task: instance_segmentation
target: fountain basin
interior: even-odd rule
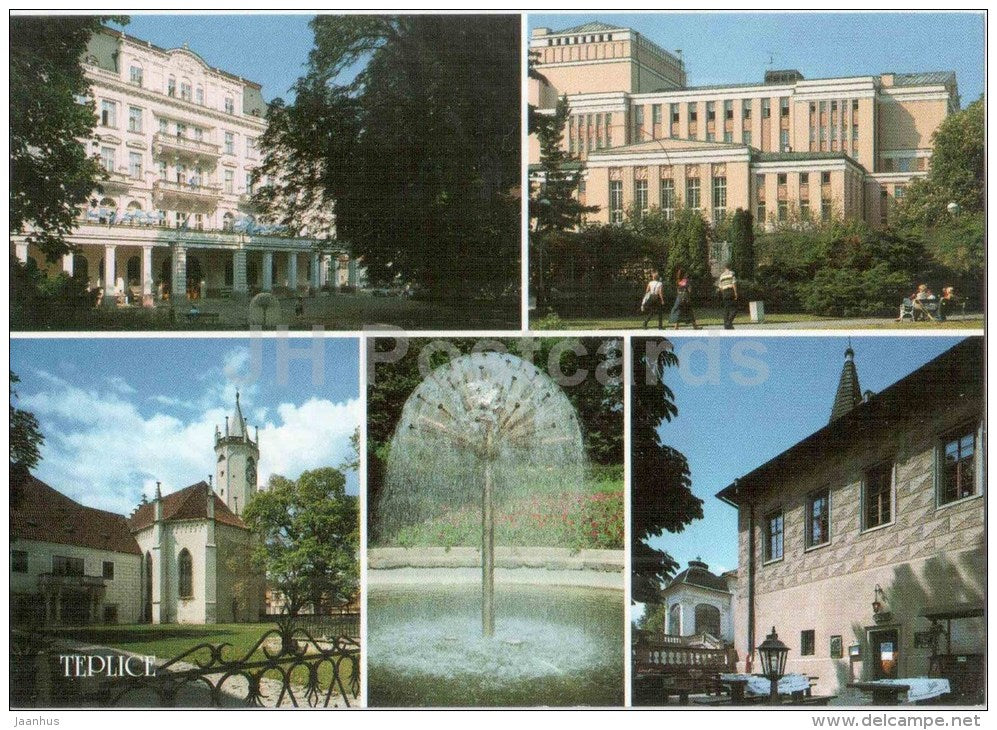
[[[483,637],[479,629],[481,606],[480,573],[474,569],[401,569],[368,572],[368,668],[367,699],[369,706],[510,706],[618,706],[623,704],[625,607],[622,575],[595,571],[549,571],[537,568],[496,570],[496,621],[494,637]],[[585,575],[598,582],[612,574],[615,588],[557,583],[572,577],[577,581]]]

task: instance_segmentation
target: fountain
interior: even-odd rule
[[[440,506],[451,507],[480,497],[481,508],[482,635],[494,635],[494,544],[496,503],[518,493],[517,483],[555,478],[565,485],[580,485],[585,461],[581,431],[574,409],[562,391],[533,365],[511,355],[488,352],[464,356],[438,369],[419,385],[406,402],[392,442],[386,489],[380,510],[382,525],[390,527],[397,519],[420,520],[432,518]]]
[[[461,515],[461,543],[420,548],[388,547],[369,550],[368,635],[369,644],[368,701],[373,705],[614,705],[622,702],[624,604],[621,551],[538,547],[509,534],[514,511],[539,498],[561,503],[584,494],[587,469],[580,422],[566,394],[543,372],[516,356],[490,352],[461,356],[433,371],[407,398],[390,444],[384,488],[378,505],[375,543],[398,546],[391,538],[411,526],[443,525]],[[398,569],[383,564],[386,553],[405,562]]]

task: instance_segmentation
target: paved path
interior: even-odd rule
[[[892,329],[910,332],[932,332],[953,329],[952,323],[959,322],[958,328],[978,329],[982,332],[984,321],[983,316],[978,314],[968,314],[949,317],[946,325],[930,323],[899,323],[889,318],[848,318],[802,321],[753,323],[744,319],[736,319],[734,325],[735,331],[816,329]],[[722,324],[709,324],[700,326],[702,330],[723,330]],[[696,332],[691,327],[683,326],[677,331],[683,333]],[[667,327],[661,331],[672,333],[677,330]]]

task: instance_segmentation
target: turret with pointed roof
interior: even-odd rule
[[[829,422],[833,422],[840,418],[862,402],[863,398],[858,376],[854,361],[854,352],[850,343],[845,352],[845,359],[831,411]]]
[[[234,514],[241,514],[250,498],[257,490],[257,467],[259,459],[259,443],[258,428],[255,441],[250,435],[249,429],[242,412],[239,394],[237,390],[234,414],[226,419],[224,434],[216,427],[215,442],[215,450],[217,458],[214,490]]]

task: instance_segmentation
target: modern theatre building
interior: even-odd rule
[[[93,139],[85,141],[108,174],[68,240],[75,249],[60,262],[65,273],[85,278],[92,288],[103,287],[106,296],[151,305],[158,299],[268,291],[281,286],[293,289],[356,285],[357,268],[334,239],[334,221],[291,233],[256,222],[251,198],[253,192],[252,171],[261,162],[258,141],[266,128],[264,101],[260,85],[210,66],[188,47],[165,49],[105,27],[91,38],[83,63],[98,117]],[[11,236],[13,252],[22,263],[31,259],[40,267],[48,266],[43,255],[17,234]]]
[[[685,62],[634,30],[593,22],[563,30],[533,29],[529,49],[542,79],[530,79],[529,100],[542,113],[552,113],[560,97],[566,95],[570,110],[565,132],[566,149],[584,163],[582,194],[585,204],[600,206],[593,220],[618,223],[629,208],[641,212],[657,206],[668,216],[679,206],[696,208],[714,222],[740,208],[751,212],[760,223],[833,216],[864,220],[874,225],[886,224],[893,206],[912,179],[926,175],[932,150],[932,135],[946,116],[959,109],[959,96],[954,72],[898,73],[808,80],[797,70],[769,70],[760,82],[688,87]],[[530,163],[539,160],[538,140],[531,136]]]

